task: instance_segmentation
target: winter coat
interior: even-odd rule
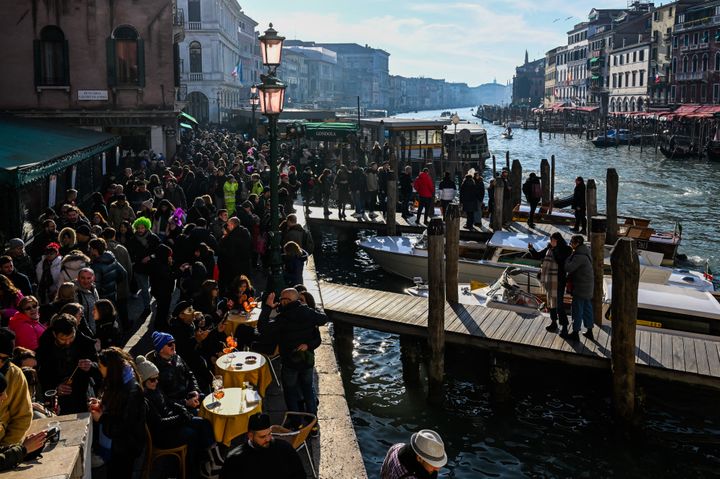
[[[366,173],[366,177],[367,191],[370,192],[377,192],[379,188],[378,175],[377,171],[369,167]]]
[[[235,195],[238,189],[238,183],[234,182],[226,181],[223,186],[225,205],[229,215],[233,215],[235,211]]]
[[[366,176],[362,169],[356,168],[350,172],[349,184],[351,191],[359,191],[363,194],[367,189],[367,183]]]
[[[455,182],[451,179],[443,179],[439,185],[439,199],[442,201],[450,201],[454,200],[457,191]]]
[[[85,320],[88,324],[94,336],[96,327],[95,323],[92,319],[92,313],[95,304],[100,298],[97,290],[94,286],[92,289],[83,289],[76,281],[77,299],[79,304],[83,306]]]
[[[217,251],[218,258],[217,262],[223,284],[227,284],[240,274],[247,274],[250,270],[251,246],[251,237],[249,231],[245,228],[241,226],[237,226],[220,241]]]
[[[20,443],[15,444],[0,446],[0,471],[10,470],[16,467],[24,458],[27,454],[27,449]]]
[[[438,472],[428,473],[416,459],[416,454],[409,444],[398,443],[391,446],[387,453],[381,468],[380,475],[380,479],[433,479],[438,477]]]
[[[435,190],[434,184],[432,179],[429,174],[425,172],[421,172],[415,180],[413,185],[418,194],[422,198],[432,198],[434,194]]]
[[[122,408],[115,414],[105,411],[101,417],[99,423],[103,433],[112,441],[111,452],[111,465],[113,459],[122,461],[136,458],[143,450],[145,443],[146,406],[143,391],[134,378],[124,384],[119,392],[121,399]]]
[[[113,253],[118,263],[125,269],[126,273],[125,279],[117,284],[117,297],[119,301],[129,296],[129,282],[133,275],[133,267],[128,250],[122,245],[116,241],[107,241],[107,250]]]
[[[294,285],[303,283],[303,271],[304,265],[308,258],[308,253],[302,249],[300,256],[292,256],[284,254],[282,255],[283,267],[284,272],[283,272],[285,283],[287,287],[293,287]]]
[[[23,347],[35,351],[39,345],[39,339],[45,330],[47,328],[38,321],[31,318],[23,312],[18,311],[9,321],[9,329],[15,332],[16,336],[15,342],[15,346]]]
[[[586,206],[586,186],[584,182],[576,185],[573,192],[573,196],[571,205],[573,209],[578,210],[584,210]]]
[[[24,296],[33,295],[33,289],[29,277],[15,269],[10,275],[7,275],[8,279],[12,282],[14,286],[22,292]]]
[[[152,232],[148,231],[145,236],[145,243],[135,234],[131,235],[128,240],[127,248],[133,263],[133,270],[135,273],[147,275],[150,271],[150,262],[143,263],[143,259],[147,257],[151,257],[155,252],[157,248],[161,243],[159,237]]]
[[[154,444],[162,448],[176,447],[181,439],[180,429],[189,423],[193,416],[183,405],[173,401],[166,397],[159,388],[155,390],[146,389],[144,392],[147,410],[147,423]]]
[[[572,282],[572,296],[584,299],[592,299],[594,290],[594,275],[590,250],[586,244],[579,245],[566,261],[565,266],[565,272],[567,273],[568,283]]]
[[[542,198],[542,187],[539,178],[535,177],[529,177],[522,186],[522,190],[526,199],[529,204],[537,204]]]
[[[32,405],[27,382],[24,374],[20,368],[12,363],[6,363],[6,366],[2,368],[2,372],[5,376],[8,385],[6,390],[7,398],[0,405],[0,446],[7,446],[22,443],[32,421]]]
[[[47,288],[47,299],[50,300],[54,299],[60,280],[62,256],[57,255],[50,265],[50,270],[49,270],[52,282]],[[36,265],[36,274],[39,290],[42,284],[43,271],[45,259],[44,258]],[[45,298],[40,298],[43,303]]]
[[[474,180],[470,179],[466,179],[462,184],[460,190],[460,202],[462,205],[463,210],[467,213],[472,213],[478,210],[478,205],[475,184]]]
[[[121,223],[126,220],[132,223],[136,218],[135,212],[128,202],[124,201],[121,205],[117,200],[111,204],[109,211],[108,221],[114,228],[118,228]]]
[[[62,283],[75,281],[81,269],[89,266],[89,263],[85,261],[86,255],[75,253],[70,253],[62,257],[60,272],[56,286],[56,291]]]
[[[282,237],[282,241],[283,245],[290,241],[294,241],[310,255],[314,249],[314,242],[311,234],[307,231],[299,224],[295,224],[292,228],[286,230]]]
[[[168,360],[161,358],[158,353],[152,351],[145,357],[156,365],[159,371],[159,386],[165,395],[173,401],[184,403],[188,393],[195,391],[201,391],[194,374],[184,360],[177,354],[172,357]]]
[[[409,198],[412,194],[413,190],[413,181],[411,175],[404,172],[399,174],[399,185],[400,193],[401,197],[405,198]]]
[[[118,285],[126,281],[127,273],[120,263],[116,259],[112,252],[105,250],[99,257],[92,259],[91,266],[95,274],[95,283],[99,298],[104,299],[108,299],[114,302],[117,300],[117,295]]]

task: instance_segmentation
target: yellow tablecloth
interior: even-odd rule
[[[221,400],[216,400],[212,394],[207,396],[203,401],[200,410],[200,416],[206,419],[211,423],[214,433],[216,441],[229,446],[232,440],[236,437],[247,432],[249,417],[256,413],[262,412],[262,400],[256,403],[246,404],[246,408],[241,408],[241,395],[246,392],[241,388],[224,388],[225,395]],[[216,401],[220,402],[220,406],[209,410],[206,406]]]
[[[255,310],[247,314],[233,313],[231,312],[227,315],[225,328],[224,332],[228,335],[234,335],[235,332],[239,325],[244,325],[255,328],[257,326],[259,315],[257,314],[252,314]]]
[[[251,352],[234,352],[234,358],[231,359],[231,354],[224,355],[218,358],[215,365],[217,374],[222,376],[224,386],[229,388],[236,387],[241,387],[243,382],[247,382],[256,386],[259,393],[264,396],[268,386],[272,381],[272,375],[266,359],[262,354]],[[248,364],[247,360],[250,356],[256,358],[255,364]]]

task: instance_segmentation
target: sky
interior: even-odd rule
[[[368,0],[238,0],[244,12],[259,23],[257,29],[263,32],[271,21],[277,31],[286,38],[307,41],[364,44],[390,52],[389,71],[395,75],[440,78],[452,82],[465,82],[471,86],[494,81],[504,83],[512,79],[515,67],[523,62],[526,48],[531,60],[543,57],[546,51],[567,42],[566,33],[577,23],[584,21],[592,8],[625,8],[628,0],[608,0],[604,2],[581,0],[484,0],[480,1]]]

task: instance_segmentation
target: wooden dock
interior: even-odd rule
[[[343,229],[360,230],[373,229],[382,233],[386,228],[386,222],[380,212],[376,218],[370,219],[367,211],[363,220],[351,216],[354,210],[347,210],[345,219],[339,219],[337,208],[330,208],[332,215],[324,216],[322,207],[310,207],[310,215],[305,216],[305,223],[310,227],[331,227]],[[558,230],[568,241],[573,234],[569,226],[536,223],[534,228],[530,228],[526,222],[514,221],[506,231],[549,236]],[[461,240],[487,241],[493,234],[488,219],[483,218],[481,225],[476,225],[472,231],[462,227],[465,223],[464,217],[460,222],[460,236]],[[407,219],[396,213],[397,233],[413,233],[420,234],[425,230],[426,225],[416,225],[414,216]],[[297,206],[297,215],[302,216],[302,207]],[[436,208],[438,216],[440,208]]]
[[[474,346],[491,351],[529,359],[553,361],[577,366],[610,369],[610,336],[611,326],[594,327],[595,337],[592,341],[582,336],[580,341],[571,342],[545,330],[547,323],[545,319],[524,317],[514,312],[460,304],[446,304],[445,311],[446,342]],[[688,336],[674,331],[645,329],[636,331],[636,353],[637,375],[720,389],[720,342],[709,337]],[[321,282],[320,289],[325,310],[332,320],[366,328],[404,335],[427,336],[428,300],[401,294]]]

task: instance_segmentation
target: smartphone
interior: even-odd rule
[[[47,431],[46,438],[46,442],[53,443],[59,441],[60,432],[60,428],[58,427],[52,427]]]

